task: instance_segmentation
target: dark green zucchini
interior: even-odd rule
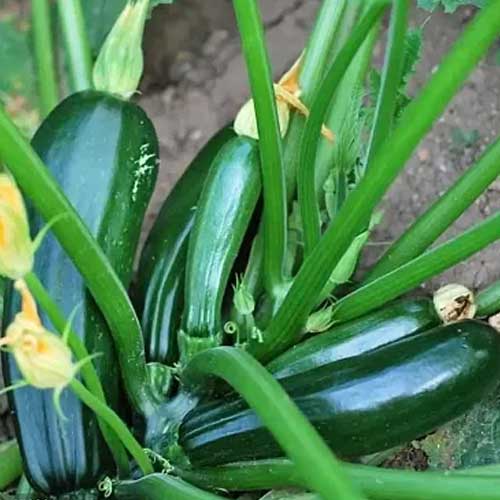
[[[497,386],[500,379],[500,334],[488,325],[469,320],[423,332],[364,354],[339,361],[297,374],[281,381],[285,389],[335,452],[346,458],[369,454],[402,444],[427,433],[463,413]],[[201,404],[185,417],[179,431],[179,444],[194,465],[215,465],[238,461],[279,457],[283,453],[255,413],[241,400],[236,401]]]
[[[212,164],[201,195],[195,218],[193,230],[189,241],[185,285],[185,300],[183,318],[183,329],[179,337],[182,358],[187,359],[200,347],[219,344],[222,333],[222,321],[221,316],[222,304],[229,277],[258,200],[261,188],[259,156],[257,141],[244,137],[236,137],[224,145]]]
[[[143,217],[155,184],[158,160],[158,145],[154,127],[144,112],[136,105],[103,93],[88,91],[71,96],[61,103],[42,124],[32,141],[33,146],[102,247],[121,280],[127,286],[130,280]],[[23,457],[26,475],[36,490],[53,495],[94,486],[103,475],[113,470],[109,455],[100,434],[94,415],[68,390],[63,393],[61,403],[66,422],[57,416],[50,391],[25,388],[11,394],[10,404],[17,421],[17,434]],[[120,402],[120,376],[112,342],[106,323],[86,288],[79,273],[53,236],[48,234],[36,255],[34,271],[67,318],[78,305],[72,328],[84,341],[89,352],[103,354],[93,361],[110,405],[117,409]],[[4,358],[5,375],[10,384],[20,377],[13,357]],[[12,295],[8,310],[11,318],[19,309],[18,295]],[[32,228],[35,234],[45,223],[37,216],[31,216]],[[48,317],[41,315],[45,326],[53,329]]]
[[[168,196],[163,205],[145,244],[141,257],[138,275],[136,302],[138,310],[142,312],[142,327],[145,338],[146,354],[148,361],[158,362],[169,365],[177,361],[178,357],[177,340],[177,332],[180,326],[183,305],[184,281],[188,242],[191,231],[198,202],[210,165],[224,144],[236,136],[230,127],[226,127],[220,131],[206,144],[193,161]]]
[[[268,364],[267,368],[278,380],[287,377],[336,361],[365,353],[438,325],[439,321],[432,300],[425,298],[398,301],[374,312],[346,323],[334,327],[328,331],[314,336],[293,347]]]

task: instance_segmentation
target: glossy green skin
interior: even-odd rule
[[[184,281],[188,244],[200,195],[211,164],[223,145],[236,136],[230,127],[226,127],[220,131],[204,146],[175,186],[163,204],[142,252],[138,274],[138,283],[136,301],[138,310],[142,311],[142,326],[145,339],[147,360],[171,365],[178,360],[177,333],[180,325],[184,299]]]
[[[185,304],[183,318],[183,329],[188,337],[214,337],[222,332],[221,315],[222,303],[230,273],[256,206],[261,190],[260,164],[257,144],[254,140],[243,137],[236,137],[224,145],[213,162],[201,195],[192,233],[189,243],[185,287]]]
[[[410,336],[418,332],[429,329],[439,324],[439,319],[435,311],[432,300],[425,298],[398,301],[374,312],[346,323],[334,327],[330,330],[316,335],[293,347],[268,364],[267,368],[278,380],[343,359],[362,354]]]
[[[129,285],[143,217],[155,184],[158,160],[158,144],[153,126],[143,111],[136,105],[105,94],[90,91],[73,95],[61,103],[48,117],[34,136],[32,144],[102,247],[123,283]],[[67,389],[60,402],[67,421],[60,420],[54,408],[51,392],[25,388],[12,394],[10,402],[17,419],[17,433],[24,459],[26,473],[31,484],[41,492],[57,494],[94,486],[104,473],[112,470],[107,449],[101,437],[94,415]],[[84,341],[89,352],[103,354],[93,361],[111,406],[117,408],[120,396],[120,377],[111,337],[103,317],[85,287],[81,277],[54,237],[49,233],[37,252],[34,271],[67,318],[78,305],[72,325],[73,329]],[[9,356],[4,368],[8,381],[13,382],[20,376],[13,358]],[[19,309],[19,298],[14,294],[9,308],[11,318]],[[45,224],[35,215],[32,219],[32,229],[35,233]],[[48,328],[54,330],[48,318],[42,314],[43,323]]]
[[[460,323],[435,328],[359,356],[335,362],[283,380],[282,384],[298,406],[337,454],[346,458],[369,454],[402,444],[425,434],[463,413],[497,386],[500,379],[500,335],[488,325],[469,320]],[[185,417],[180,429],[180,445],[194,465],[213,465],[248,460],[280,457],[282,453],[279,447],[256,415],[240,400],[201,405]]]

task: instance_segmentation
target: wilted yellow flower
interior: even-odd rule
[[[52,389],[61,390],[69,384],[76,374],[77,367],[72,361],[72,354],[63,338],[48,331],[42,326],[34,300],[24,282],[18,280],[16,287],[22,296],[22,310],[7,329],[5,338],[0,339],[0,346],[6,346],[15,359],[26,384],[41,389]]]
[[[277,84],[274,84],[274,88],[276,99],[278,117],[281,136],[283,137],[287,134],[290,118],[290,113],[292,109],[297,111],[305,117],[309,117],[309,110],[300,99],[301,91],[299,83],[300,66],[302,57],[301,55],[289,71],[284,74]],[[253,99],[249,99],[240,110],[236,117],[234,124],[234,128],[237,134],[247,136],[257,140],[259,139],[255,109]],[[322,131],[322,135],[328,140],[333,142],[334,138],[334,133],[323,124]]]
[[[0,274],[8,278],[15,280],[23,277],[30,272],[33,266],[33,261],[34,245],[31,239],[26,211],[23,199],[12,177],[7,173],[0,173]]]

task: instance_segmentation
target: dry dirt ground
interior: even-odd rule
[[[146,43],[146,73],[140,102],[154,120],[160,140],[162,159],[159,183],[146,226],[150,225],[164,197],[198,150],[214,132],[231,120],[248,95],[247,80],[229,0],[184,0],[173,7],[159,8],[148,28]],[[398,236],[411,221],[442,193],[500,131],[500,65],[498,44],[479,66],[428,137],[419,147],[414,157],[384,202],[385,216],[374,237],[376,242],[388,242]],[[276,78],[293,62],[302,49],[319,4],[319,0],[262,0],[262,5]],[[413,13],[413,25],[420,25],[426,20],[424,54],[415,79],[414,92],[418,91],[429,73],[439,62],[442,55],[461,31],[472,13],[469,9],[462,9],[453,15]],[[496,245],[486,250],[467,263],[436,279],[428,286],[435,287],[444,282],[458,281],[477,289],[500,277],[500,263],[497,257],[500,246]],[[475,205],[460,219],[451,235],[500,208],[500,182],[496,182]],[[11,424],[0,417],[0,439],[12,433]],[[368,249],[365,262],[371,261],[383,246],[377,245]],[[467,148],[460,138],[464,133],[475,138]],[[7,415],[6,405],[3,399],[0,403],[0,414]],[[382,47],[377,48],[379,60],[382,53]]]

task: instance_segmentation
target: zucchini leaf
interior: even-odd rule
[[[398,92],[394,119],[397,120],[411,100],[407,93],[408,85],[412,77],[421,58],[423,37],[423,32],[422,28],[409,30],[405,40],[405,50],[402,74]],[[372,121],[375,108],[381,85],[381,73],[377,70],[373,69],[370,74],[370,97],[373,104],[366,109],[368,124]]]
[[[419,443],[419,445],[428,456],[430,469],[453,469],[500,463],[500,390],[498,390],[486,400],[478,404],[464,416],[453,421]]]
[[[466,5],[471,5],[479,7],[483,7],[486,3],[486,0],[418,0],[418,6],[424,9],[432,12],[441,5],[446,13],[453,13],[458,7]]]
[[[329,285],[335,287],[341,284],[348,282],[354,273],[361,252],[367,242],[373,228],[381,222],[382,218],[382,212],[377,212],[372,216],[368,230],[361,233],[353,240],[350,246],[337,265],[329,279]]]

